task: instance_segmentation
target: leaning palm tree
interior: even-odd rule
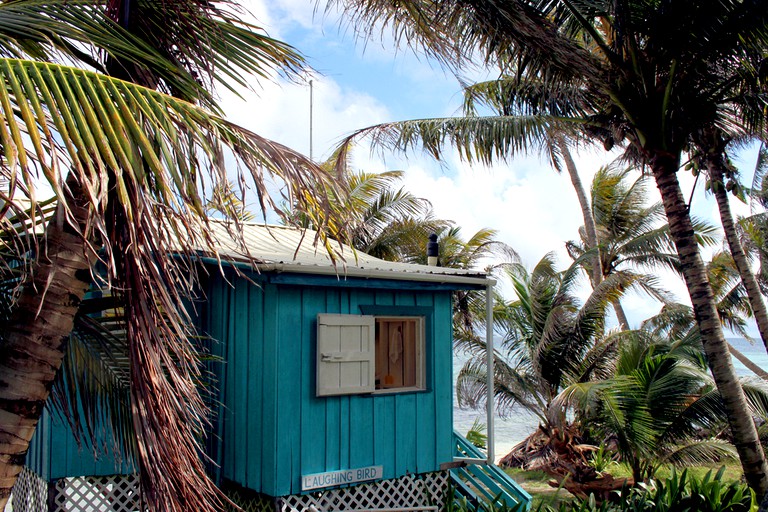
[[[751,339],[747,329],[747,320],[752,314],[750,303],[744,285],[734,261],[729,253],[721,251],[714,254],[707,264],[708,278],[716,298],[718,314],[723,327],[747,339]],[[658,336],[664,336],[676,339],[686,337],[690,337],[700,342],[700,336],[697,330],[692,307],[677,303],[669,303],[664,305],[659,313],[643,322],[642,327]],[[768,382],[768,373],[736,348],[728,342],[730,354],[756,375]]]
[[[618,161],[600,168],[593,178],[591,190],[591,203],[597,228],[599,253],[603,278],[619,270],[628,270],[645,273],[651,283],[650,275],[660,269],[680,274],[680,265],[668,227],[664,221],[664,211],[661,203],[648,204],[647,177],[642,175],[633,181],[629,179],[636,170],[631,167],[621,166]],[[693,223],[698,243],[703,247],[712,246],[718,242],[716,226],[693,218]],[[568,241],[565,246],[573,259],[581,258],[589,246],[585,234],[585,228],[580,228],[581,241]],[[613,306],[621,325],[627,330],[630,326],[621,304],[618,300]],[[656,287],[645,290],[652,296],[664,302],[669,300],[667,292]]]
[[[542,133],[541,126],[562,126],[565,121],[583,124],[587,138],[602,140],[606,145],[625,144],[628,158],[649,168],[658,187],[714,378],[723,399],[748,484],[760,495],[768,493],[768,466],[730,358],[686,204],[677,177],[682,153],[701,131],[713,126],[727,128],[743,118],[732,110],[745,99],[735,91],[745,73],[757,76],[768,36],[768,13],[761,2],[721,1],[693,2],[535,2],[524,0],[505,2],[479,2],[472,0],[389,2],[378,0],[338,0],[366,34],[366,27],[390,24],[401,41],[421,45],[427,52],[452,65],[462,58],[484,57],[486,62],[498,64],[508,85],[508,104],[535,110],[540,122],[524,132],[520,120],[496,119],[495,128],[474,118],[475,131],[464,130],[449,138],[444,133],[426,133],[413,129],[391,132],[385,138],[392,145],[405,149],[422,139],[429,150],[438,154],[445,143],[459,143],[464,154],[482,146],[481,155],[502,156]]]
[[[759,149],[751,187],[749,191],[750,205],[750,216],[740,221],[740,226],[744,233],[743,242],[748,252],[756,258],[759,263],[758,276],[758,284],[763,294],[768,294],[768,214],[766,210],[768,206],[768,148],[763,144]]]
[[[3,266],[18,272],[4,318],[0,371],[0,434],[9,441],[0,448],[0,507],[5,505],[64,355],[86,292],[95,282],[110,289],[120,303],[128,353],[132,425],[137,445],[137,462],[145,495],[153,510],[220,509],[224,499],[205,474],[200,445],[206,426],[206,408],[198,389],[200,367],[186,305],[195,285],[196,254],[219,258],[217,242],[205,213],[205,193],[237,172],[236,182],[250,178],[263,210],[273,206],[265,180],[269,174],[293,183],[295,189],[306,190],[322,177],[305,157],[222,119],[210,89],[214,83],[247,83],[250,75],[264,76],[278,69],[293,75],[303,64],[293,48],[265,36],[258,28],[242,21],[226,2],[169,1],[165,2],[34,1],[0,2],[0,82],[0,137],[2,141],[0,172],[7,185],[2,191]],[[47,216],[38,197],[41,182],[50,188],[55,198],[54,212]],[[227,159],[241,170],[225,165]]]
[[[727,155],[727,142],[721,133],[712,129],[702,150],[694,156],[692,163],[696,170],[705,169],[708,175],[708,188],[714,196],[718,205],[718,209],[729,250],[745,288],[752,313],[764,346],[768,351],[768,311],[757,278],[753,272],[747,253],[742,243],[737,224],[730,207],[728,193],[731,192],[741,200],[746,202],[745,192],[738,179],[738,170]],[[758,159],[758,166],[762,163]]]

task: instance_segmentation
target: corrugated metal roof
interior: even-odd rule
[[[463,283],[477,285],[489,284],[493,282],[483,270],[466,270],[393,262],[382,260],[333,241],[332,245],[339,257],[335,265],[324,246],[318,242],[316,246],[316,232],[312,230],[302,230],[290,227],[248,223],[240,223],[242,240],[247,252],[243,250],[233,238],[229,230],[234,229],[234,225],[214,222],[213,227],[221,246],[221,256],[246,263],[254,264],[259,270],[266,271],[270,270],[303,273],[389,279],[403,279],[415,281]]]

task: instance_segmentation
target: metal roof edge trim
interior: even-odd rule
[[[357,267],[343,267],[343,272],[334,267],[311,266],[298,264],[276,263],[250,263],[246,261],[230,259],[226,257],[219,259],[208,256],[202,256],[201,261],[209,263],[231,265],[263,272],[280,272],[337,276],[341,278],[348,277],[356,277],[425,282],[495,286],[497,281],[484,274],[476,276],[435,273],[411,272],[405,272],[394,270],[387,270],[365,269]]]

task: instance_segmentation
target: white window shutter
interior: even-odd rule
[[[369,393],[375,390],[375,320],[373,316],[349,315],[319,314],[317,321],[317,396],[325,396]]]

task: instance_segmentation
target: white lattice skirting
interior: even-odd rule
[[[309,511],[326,512],[381,509],[403,509],[436,506],[442,509],[445,500],[450,478],[448,471],[418,475],[409,475],[396,479],[378,481],[345,488],[322,491],[304,495],[293,495],[276,498],[258,497],[234,500],[245,510],[269,510],[277,512],[305,512]],[[104,477],[85,477],[59,479],[50,484],[29,470],[24,468],[13,490],[11,501],[5,511],[22,512],[145,512],[146,508],[142,502],[137,475],[119,475]]]
[[[21,512],[47,512],[48,483],[30,470],[24,467],[18,477],[16,482],[13,487],[11,497],[5,509],[6,511]]]
[[[5,511],[22,512],[145,512],[146,507],[142,504],[138,475],[117,475],[102,477],[84,477],[59,479],[50,484],[25,467],[13,488],[11,499]]]
[[[54,488],[53,506],[50,512],[144,512],[146,508],[141,499],[139,480],[138,475],[112,475],[114,476],[67,478],[56,480]]]
[[[398,479],[386,480],[344,488],[303,495],[295,495],[277,498],[277,512],[303,512],[313,510],[324,512],[381,509],[405,509],[432,506],[443,507],[450,479],[450,472],[444,471],[419,475],[407,475]]]

